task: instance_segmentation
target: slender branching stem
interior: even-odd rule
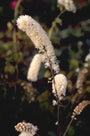
[[[55,82],[54,76],[54,72],[52,68],[51,62],[48,55],[47,56],[50,66],[50,69],[52,77],[53,82],[55,89],[56,96],[57,100],[57,120],[58,124],[57,133],[58,136],[61,136],[61,132],[60,123],[60,105],[58,96],[56,87]],[[47,51],[44,47],[44,49],[46,52],[47,54]]]
[[[55,87],[56,96],[57,100],[57,119],[58,123],[57,134],[59,136],[61,136],[61,132],[60,119],[60,105],[58,96],[57,91],[55,84],[54,74],[52,68],[50,61],[49,59],[51,73],[52,75],[53,83]],[[48,35],[50,39],[51,37],[51,36],[56,25],[57,21],[57,19],[66,11],[64,10],[60,12],[60,13],[55,19],[52,23],[52,25],[50,29],[49,30]]]
[[[15,6],[14,18],[14,24],[18,16],[19,9],[20,5],[23,0],[18,0],[17,3],[16,8]]]
[[[57,132],[58,136],[61,136],[61,130],[60,117],[60,107],[59,100],[57,100],[57,112],[58,110],[57,115],[58,125]]]
[[[66,10],[62,10],[57,16],[54,21],[53,21],[48,33],[49,38],[51,38],[52,33],[56,25],[57,21],[57,20],[65,11]]]
[[[51,68],[51,72],[53,80],[53,81],[55,88],[56,95],[57,101],[57,120],[58,124],[57,133],[58,136],[61,136],[61,132],[60,123],[60,107],[59,100],[56,87],[55,84],[54,73],[53,75],[52,66]]]

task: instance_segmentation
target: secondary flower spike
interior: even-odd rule
[[[36,54],[33,59],[29,67],[27,75],[27,79],[33,81],[37,81],[38,75],[40,69],[41,63],[41,58],[40,54]]]
[[[22,133],[18,136],[34,136],[36,133],[38,129],[37,126],[32,125],[34,124],[23,122],[19,122],[21,123],[18,123],[15,127],[16,130]]]
[[[76,8],[74,4],[73,0],[58,0],[58,4],[62,5],[63,6],[64,6],[67,11],[70,11],[74,13],[76,12]]]
[[[45,66],[46,68],[52,66],[52,69],[56,72],[54,73],[58,73],[60,71],[58,63],[57,63],[55,54],[54,49],[51,43],[51,42],[48,37],[46,33],[38,22],[35,21],[31,16],[25,15],[21,15],[17,20],[17,24],[18,28],[25,32],[26,32],[26,33],[30,38],[34,44],[37,49],[39,49],[39,53],[41,54],[42,62],[46,63],[45,64]]]
[[[84,110],[86,106],[90,105],[90,101],[88,100],[84,100],[78,104],[74,109],[72,116],[72,119],[76,119],[76,115],[80,115],[83,110]]]
[[[52,80],[52,91],[55,96],[58,96],[59,100],[62,100],[63,96],[67,95],[66,94],[67,80],[67,78],[62,74],[57,74],[54,78],[54,80]]]

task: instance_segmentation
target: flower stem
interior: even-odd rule
[[[66,11],[64,10],[62,11],[61,11],[52,23],[52,24],[49,30],[48,35],[50,39],[52,34],[52,33],[56,25],[57,21],[57,19]]]
[[[49,59],[51,73],[52,74],[52,78],[55,88],[56,95],[57,101],[57,121],[58,121],[57,134],[59,136],[61,136],[61,132],[60,121],[60,109],[59,100],[56,87],[55,84],[54,74],[52,68],[50,60]]]
[[[14,14],[13,25],[14,23],[13,36],[13,43],[14,49],[13,47],[14,51],[13,49],[14,54],[14,58],[16,62],[16,82],[18,79],[18,68],[17,55],[17,45],[16,41],[17,43],[16,34],[16,30],[15,26],[16,22],[16,18],[18,17],[19,9],[20,3],[21,5],[22,0],[18,0],[17,4],[15,8]]]
[[[65,136],[73,120],[73,118],[72,118],[67,127],[65,131],[63,136]]]
[[[54,72],[52,68],[51,62],[48,55],[47,56],[50,66],[50,69],[53,82],[55,89],[56,96],[57,100],[57,121],[58,121],[57,134],[59,136],[61,136],[60,123],[60,109],[59,100],[56,87],[55,85]],[[47,51],[44,47],[44,49],[46,52],[47,54]]]
[[[57,131],[57,135],[60,136],[61,136],[61,132],[60,119],[60,110],[59,99],[57,101],[57,112],[58,110],[57,114],[58,126]]]
[[[17,4],[15,8],[14,17],[14,24],[16,20],[18,15],[19,9],[19,7],[21,3],[23,0],[18,0]]]

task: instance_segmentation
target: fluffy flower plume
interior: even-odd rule
[[[55,96],[59,96],[58,97],[60,101],[63,97],[63,96],[67,95],[66,94],[67,80],[65,76],[62,74],[57,74],[54,78],[54,80],[52,80],[52,91]]]
[[[21,15],[17,20],[17,24],[18,28],[25,32],[26,32],[26,33],[30,38],[34,44],[37,49],[39,49],[39,53],[41,54],[42,62],[44,62],[46,67],[50,67],[51,64],[53,70],[57,73],[59,72],[59,67],[57,62],[56,59],[55,53],[52,45],[51,42],[48,37],[46,33],[40,25],[40,24],[35,21],[31,16],[25,15]]]
[[[58,0],[58,4],[63,5],[67,11],[72,11],[74,14],[76,12],[76,8],[74,4],[73,0]]]
[[[23,122],[19,122],[21,123],[18,123],[15,127],[16,130],[22,133],[18,136],[34,136],[36,133],[38,129],[37,126],[32,125],[34,124]]]
[[[90,105],[90,101],[88,100],[84,100],[78,104],[75,108],[73,112],[72,118],[75,119],[76,119],[76,115],[80,115],[81,113],[87,105]]]
[[[79,94],[83,93],[82,92],[83,84],[85,80],[86,74],[88,73],[88,69],[86,68],[84,68],[79,74],[76,84],[76,87]]]
[[[55,100],[52,101],[53,106],[56,106],[57,105],[57,101]]]
[[[38,75],[40,69],[41,63],[41,58],[40,54],[36,54],[33,59],[29,67],[27,75],[27,79],[33,81],[37,81]]]
[[[29,134],[30,133],[24,132],[22,132],[18,135],[21,136],[33,136]]]

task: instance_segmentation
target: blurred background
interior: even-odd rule
[[[54,97],[51,92],[51,84],[48,84],[48,77],[50,77],[50,69],[45,69],[43,63],[40,71],[38,81],[32,82],[27,80],[27,73],[29,65],[33,57],[37,51],[28,36],[17,28],[16,24],[16,20],[19,15],[26,14],[31,16],[38,22],[39,22],[44,29],[48,34],[51,27],[52,27],[52,23],[60,12],[61,12],[61,8],[57,6],[57,0],[0,0],[0,110],[0,133],[4,136],[17,136],[19,133],[15,131],[14,126],[19,122],[23,121],[30,122],[38,126],[39,130],[38,133],[42,136],[56,136],[57,126],[54,124],[57,120],[57,108],[52,105],[52,101]],[[74,0],[77,9],[76,13],[65,11],[60,17],[60,22],[56,24],[55,28],[52,32],[50,39],[54,47],[57,58],[61,69],[61,73],[65,74],[68,80],[67,95],[63,100],[61,106],[61,122],[62,136],[69,122],[74,108],[77,104],[83,100],[90,100],[90,54],[88,61],[84,60],[90,51],[90,0]],[[90,123],[89,119],[90,113],[90,106],[87,106],[81,114],[77,119],[77,120],[73,122],[66,136],[90,136]],[[81,75],[83,77],[81,82],[82,84],[80,91],[77,87],[77,81]],[[87,70],[87,72],[84,71]]]

